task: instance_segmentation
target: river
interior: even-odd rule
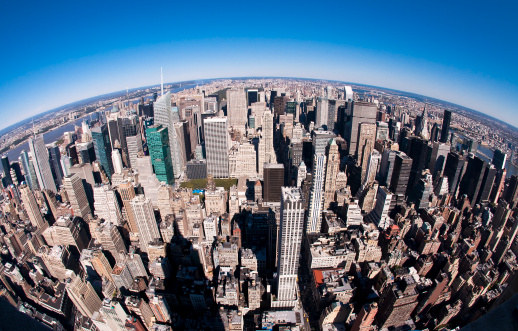
[[[64,132],[71,131],[75,131],[75,125],[80,127],[83,120],[90,120],[90,113],[88,116],[81,118],[49,131],[43,134],[45,144],[49,144],[58,140],[63,136]],[[28,140],[15,148],[9,150],[3,155],[7,155],[10,162],[17,161],[22,151],[25,150],[29,151]],[[181,88],[170,89],[170,93],[176,93],[186,89],[188,89],[198,86],[195,84],[190,84],[181,87]],[[97,118],[97,112],[91,114],[93,120]],[[3,168],[0,162],[0,168],[2,172]],[[134,103],[138,103],[138,100],[133,102]],[[150,98],[145,96],[146,100]]]

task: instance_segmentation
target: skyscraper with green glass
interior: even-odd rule
[[[161,125],[154,125],[146,128],[146,135],[149,152],[153,166],[154,172],[159,180],[171,185],[174,183],[174,174],[171,159],[168,130],[168,128]]]

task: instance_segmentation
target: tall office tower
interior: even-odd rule
[[[451,148],[450,145],[438,142],[433,142],[432,147],[432,152],[429,163],[428,168],[434,178],[437,176],[442,176],[446,163],[447,158]]]
[[[67,284],[66,289],[69,296],[71,300],[80,313],[85,317],[92,318],[93,314],[101,308],[101,300],[90,283],[88,281],[84,281],[81,277],[77,276],[73,281]]]
[[[350,116],[348,121],[345,125],[344,136],[345,139],[348,143],[348,151],[349,155],[353,155],[357,152],[357,148],[359,125],[361,122],[375,124],[376,122],[377,107],[376,104],[364,102],[353,102]]]
[[[103,125],[91,129],[92,139],[94,147],[96,158],[105,173],[110,180],[113,173],[112,154],[112,148],[110,143],[109,134],[108,128],[106,124],[101,124]]]
[[[212,118],[204,119],[204,126],[205,144],[207,164],[207,173],[212,175],[216,178],[228,178],[229,176],[228,158],[229,144],[229,137],[226,117],[216,117]]]
[[[391,192],[385,187],[379,186],[377,191],[375,207],[369,216],[370,218],[378,228],[385,230],[389,226],[391,222],[389,215],[392,200],[393,196]]]
[[[380,140],[382,141],[389,140],[389,127],[387,122],[383,122],[377,121],[376,124],[377,127],[376,132],[376,139],[374,140],[378,141]]]
[[[35,175],[34,169],[30,161],[29,155],[28,154],[26,150],[22,150],[20,155],[19,157],[19,161],[22,167],[24,174],[25,180],[27,184],[30,188],[32,190],[34,190],[38,188],[38,184],[37,179]]]
[[[305,180],[306,180],[307,172],[307,168],[304,162],[302,160],[299,166],[298,165],[297,178],[297,187],[301,187],[302,182]]]
[[[39,251],[39,253],[44,263],[52,277],[56,278],[63,283],[67,278],[71,276],[78,271],[78,265],[77,261],[70,251],[66,245],[56,245],[51,248],[47,246],[42,246]]]
[[[383,150],[380,167],[380,185],[389,186],[391,182],[394,165],[394,160],[398,152],[387,148]]]
[[[116,225],[110,222],[102,222],[96,230],[98,232],[92,235],[98,239],[104,250],[110,252],[114,259],[118,262],[123,258],[123,254],[127,253],[125,245],[121,235]]]
[[[334,97],[335,91],[334,87],[330,86],[327,86],[326,89],[326,95],[328,99],[333,99]]]
[[[282,194],[279,229],[277,242],[279,262],[277,272],[277,300],[272,300],[272,307],[293,307],[297,299],[297,282],[299,262],[303,232],[304,219],[303,195],[300,188],[288,187],[282,187]]]
[[[285,96],[276,96],[274,100],[274,114],[277,115],[284,115],[285,111],[286,104],[288,100],[289,99]]]
[[[307,233],[319,233],[321,230],[322,212],[322,208],[324,200],[324,190],[325,170],[326,158],[325,154],[316,154],[314,157],[314,168],[312,174],[312,185],[309,205]]]
[[[406,192],[409,180],[411,168],[412,168],[412,159],[402,152],[398,152],[395,158],[394,165],[392,177],[390,185],[390,189],[393,193],[397,195],[404,196]]]
[[[444,110],[443,121],[442,127],[441,134],[440,142],[445,143],[447,143],[448,142],[450,127],[452,113],[448,110]]]
[[[251,116],[254,116],[255,120],[255,129],[260,128],[258,127],[263,127],[263,117],[264,113],[266,110],[267,106],[266,102],[256,102],[251,105]]]
[[[95,214],[100,218],[119,226],[123,226],[123,219],[121,209],[116,195],[114,190],[109,187],[109,185],[96,185],[93,189]]]
[[[476,204],[478,195],[481,187],[487,163],[478,157],[474,156],[469,158],[468,159],[466,170],[462,178],[459,189],[459,196],[466,194],[470,202],[472,207]]]
[[[463,156],[456,152],[450,152],[447,157],[446,163],[443,174],[445,176],[448,178],[449,188],[449,192],[455,196],[458,189],[465,164],[465,160]]]
[[[123,216],[128,223],[128,226],[131,232],[138,233],[138,228],[136,223],[135,216],[131,207],[131,201],[136,197],[135,190],[133,184],[129,181],[125,182],[127,183],[123,183],[118,186],[117,189],[121,197],[123,204]]]
[[[410,141],[410,146],[408,150],[408,155],[412,160],[412,168],[408,185],[407,190],[407,194],[408,196],[411,192],[420,175],[425,168],[427,159],[428,151],[428,143],[426,139],[415,137]]]
[[[416,289],[417,282],[409,275],[398,283],[394,283],[386,287],[382,293],[379,303],[379,308],[378,313],[375,318],[376,322],[380,329],[387,328],[392,326],[397,327],[405,325],[405,323],[410,317],[412,312],[418,304],[418,292]]]
[[[48,227],[48,223],[42,217],[40,209],[37,203],[32,190],[26,185],[23,185],[19,187],[21,198],[23,202],[24,207],[27,212],[27,214],[32,225],[38,229],[37,233],[41,233]]]
[[[357,152],[356,152],[358,164],[362,167],[362,177],[366,174],[368,159],[371,153],[374,149],[376,130],[376,124],[367,122],[365,123],[360,123],[359,126],[357,145]]]
[[[317,98],[316,119],[315,124],[316,128],[320,128],[324,126],[326,126],[327,128],[328,120],[328,110],[329,102],[327,98],[323,98],[319,97]]]
[[[138,195],[131,201],[131,205],[135,218],[137,227],[138,227],[140,247],[142,251],[147,252],[149,243],[156,239],[160,239],[161,237],[160,233],[154,213],[152,204],[150,199],[145,197],[144,195]]]
[[[430,203],[430,196],[433,192],[433,185],[432,176],[429,172],[429,170],[423,170],[421,177],[417,182],[413,189],[412,199],[415,204],[415,209],[425,209],[429,207]]]
[[[4,171],[5,185],[6,183],[5,187],[9,186],[9,185],[13,184],[13,183],[10,172],[10,164],[7,155],[3,155],[1,158],[2,167]]]
[[[227,104],[227,108],[228,126],[241,131],[244,132],[245,126],[248,118],[247,109],[246,94],[243,88],[233,88],[226,91]]]
[[[112,268],[108,260],[105,255],[101,249],[96,250],[90,251],[91,253],[90,259],[90,263],[96,272],[99,276],[108,278],[111,281],[113,281],[111,274],[112,274]],[[88,250],[84,249],[83,252],[88,251]]]
[[[91,215],[91,211],[87,196],[86,195],[82,180],[77,174],[72,174],[72,175],[64,177],[63,182],[64,187],[66,191],[73,211],[75,216],[78,216],[86,220],[90,219]]]
[[[246,94],[247,92],[247,102],[248,106],[251,106],[252,104],[264,100],[259,100],[259,91],[256,89],[247,89]]]
[[[51,168],[51,170],[57,186],[58,187],[62,184],[63,174],[60,162],[61,160],[61,155],[59,147],[54,143],[53,145],[48,148],[49,152],[49,161]]]
[[[337,144],[334,138],[329,143],[327,159],[327,163],[325,179],[324,209],[328,209],[335,200],[336,186],[336,178],[338,174],[339,170],[340,162],[340,157]]]
[[[153,166],[154,172],[159,180],[170,185],[174,184],[174,177],[170,154],[171,156],[169,144],[168,129],[160,125],[154,125],[147,128],[146,131],[147,141],[149,152]]]
[[[497,170],[501,170],[505,168],[507,158],[507,154],[499,149],[496,149],[493,156],[492,163],[495,167]]]
[[[510,178],[509,182],[508,187],[505,193],[504,200],[508,202],[510,206],[510,208],[514,208],[513,209],[517,206],[518,202],[518,176],[514,175]]]
[[[262,138],[259,143],[259,175],[262,176],[263,166],[264,163],[277,163],[276,155],[273,143],[274,129],[274,119],[273,115],[270,111],[266,110],[263,115],[262,121],[263,127],[262,134]]]
[[[373,328],[372,324],[374,323],[374,319],[378,311],[378,306],[376,302],[369,304],[365,304],[361,309],[350,331],[371,331]]]
[[[353,91],[351,86],[344,86],[344,100],[348,101],[351,100],[351,102],[354,98],[352,97],[354,96]]]
[[[502,195],[505,184],[506,174],[507,173],[506,169],[502,169],[504,170],[499,170],[496,172],[494,184],[490,194],[490,202],[496,204]]]
[[[49,163],[48,152],[45,146],[43,138],[43,134],[39,134],[34,137],[29,138],[29,141],[28,141],[31,153],[33,157],[35,171],[37,177],[40,184],[40,188],[44,189],[48,189],[57,194],[57,190]]]
[[[123,164],[119,149],[114,149],[112,153],[112,162],[115,175],[116,174],[121,174],[123,170]]]
[[[483,176],[478,196],[477,197],[476,203],[484,202],[488,202],[490,198],[491,191],[495,182],[495,178],[497,173],[497,169],[492,164],[486,166]]]
[[[362,189],[373,183],[376,178],[376,175],[381,162],[381,155],[377,150],[373,150],[370,155],[368,159],[366,170],[364,177],[362,179]]]
[[[284,184],[284,165],[282,164],[264,163],[264,181],[263,200],[267,202],[281,202],[281,188]]]
[[[107,125],[109,134],[110,142],[112,149],[117,148],[123,151],[122,152],[121,156],[124,161],[126,157],[123,152],[127,149],[123,145],[125,142],[123,128],[122,118],[116,113],[115,114],[111,114],[107,116]]]
[[[182,153],[179,140],[175,126],[180,120],[179,112],[177,107],[171,107],[171,96],[170,92],[168,92],[159,98],[154,104],[154,125],[162,125],[168,128],[170,152],[171,154],[171,160],[173,167],[173,172],[177,179],[181,175],[184,164],[182,164]]]
[[[315,155],[316,154],[325,154],[330,140],[336,137],[336,136],[333,132],[329,131],[313,131],[312,136],[312,152],[311,156]]]
[[[47,243],[52,246],[58,245],[71,246],[75,246],[79,252],[80,251],[88,246],[89,240],[88,230],[85,228],[84,224],[79,217],[68,215],[59,217],[53,225],[45,230],[42,234],[43,237]]]
[[[240,144],[235,144],[231,149],[229,153],[229,178],[239,178],[243,176],[247,176],[251,178],[257,178],[257,159],[256,155],[257,153],[255,147],[251,142],[245,142]]]
[[[141,134],[136,134],[138,135],[130,136],[126,137],[126,141],[128,150],[128,155],[130,162],[130,166],[135,169],[137,162],[137,158],[139,154],[143,153],[143,149],[142,136]]]

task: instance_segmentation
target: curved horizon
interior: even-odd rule
[[[132,87],[155,85],[160,81],[160,67],[164,68],[165,81],[180,81],[210,77],[312,77],[388,88],[427,96],[473,109],[518,127],[514,99],[518,92],[518,69],[514,59],[518,46],[509,41],[518,24],[513,15],[518,9],[518,2],[489,7],[482,3],[431,5],[406,1],[391,3],[375,0],[369,4],[324,2],[314,5],[280,3],[271,8],[247,3],[221,5],[199,2],[195,8],[187,3],[160,3],[148,8],[135,3],[114,4],[56,3],[36,3],[24,9],[23,4],[11,2],[0,5],[3,13],[24,11],[24,24],[20,25],[15,15],[4,15],[0,25],[7,33],[3,35],[3,45],[10,45],[0,56],[1,65],[0,92],[4,128],[37,114],[80,100]],[[267,20],[272,16],[282,15],[282,20]],[[69,15],[78,11],[82,15]]]

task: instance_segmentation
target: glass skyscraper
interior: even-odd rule
[[[171,186],[174,182],[174,175],[173,168],[170,156],[170,152],[168,128],[161,125],[154,125],[147,128],[146,132],[148,148],[155,174],[160,181],[165,182]]]

